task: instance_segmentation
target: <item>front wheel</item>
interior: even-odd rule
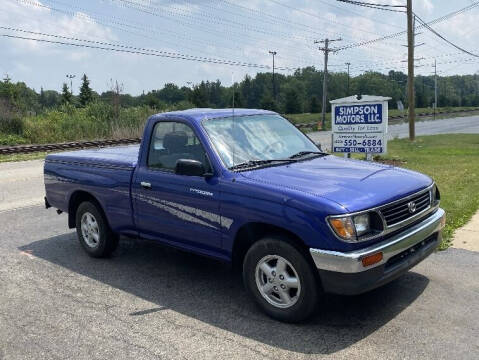
[[[316,308],[320,290],[313,268],[302,253],[284,239],[273,237],[269,237],[260,240],[253,244],[246,254],[243,266],[243,277],[246,288],[263,311],[273,318],[287,322],[299,322],[311,316]]]
[[[105,218],[96,204],[87,201],[80,204],[76,213],[76,228],[78,238],[82,246],[89,255],[93,257],[107,257],[115,250],[118,244],[118,236],[111,231]]]

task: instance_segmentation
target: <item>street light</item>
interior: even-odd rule
[[[73,94],[72,79],[73,79],[77,76],[75,75],[67,74],[66,76],[69,80],[70,78],[70,86],[72,96]]]
[[[269,51],[269,54],[271,54],[273,59],[273,93],[273,98],[275,102],[276,100],[276,94],[275,77],[275,57],[277,54],[277,52],[275,51]]]

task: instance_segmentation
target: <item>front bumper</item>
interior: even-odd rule
[[[440,243],[442,238],[441,231],[445,224],[445,211],[439,207],[434,213],[425,219],[401,232],[396,234],[384,241],[366,248],[350,252],[343,252],[315,249],[310,249],[310,253],[319,272],[324,290],[328,292],[343,294],[358,294],[372,289],[391,281],[411,268],[432,253]],[[382,260],[370,266],[364,267],[362,261],[366,257],[382,252]]]

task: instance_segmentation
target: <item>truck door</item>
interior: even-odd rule
[[[191,127],[187,124],[179,121],[161,120],[154,126],[146,164],[140,164],[132,185],[132,194],[136,224],[142,237],[160,240],[188,247],[201,248],[205,251],[219,249],[221,245],[219,203],[219,185],[216,177],[210,177],[177,175],[174,171],[177,160],[182,159],[192,159],[202,162],[206,169],[210,169],[210,163],[207,157],[203,146]]]

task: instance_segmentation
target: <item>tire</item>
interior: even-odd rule
[[[110,256],[113,251],[118,247],[118,236],[112,232],[104,216],[96,204],[88,201],[87,201],[80,204],[76,213],[76,225],[77,235],[81,245],[88,254],[92,257],[98,258]]]
[[[262,310],[272,318],[286,322],[300,322],[310,317],[316,310],[319,298],[320,288],[317,278],[316,270],[301,251],[289,243],[287,239],[271,236],[262,239],[254,243],[248,251],[243,262],[243,280],[247,290]]]

